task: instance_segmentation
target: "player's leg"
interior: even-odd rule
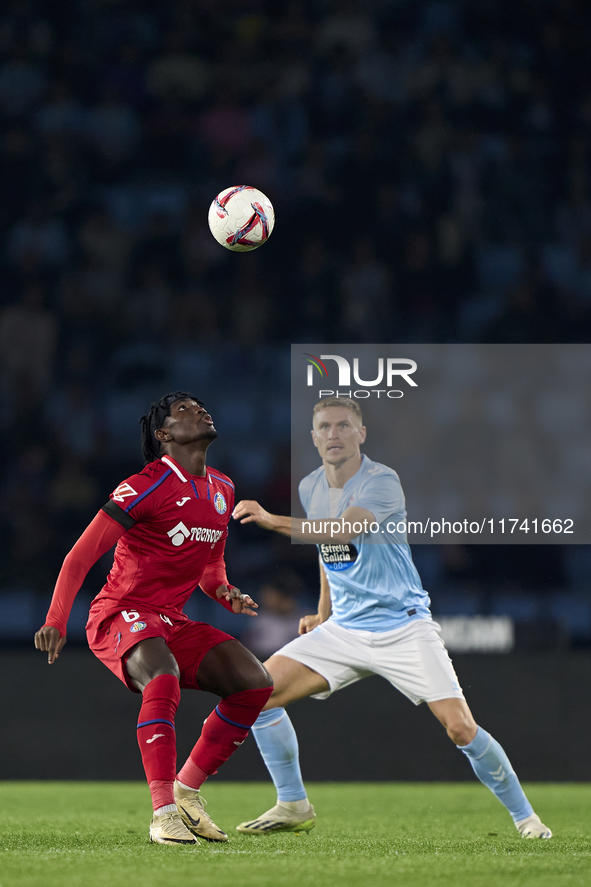
[[[309,696],[330,691],[329,684],[322,675],[296,660],[280,654],[275,654],[264,664],[272,677],[274,685],[273,693],[253,727],[254,738],[277,791],[277,799],[280,804],[288,805],[292,812],[304,815],[310,808],[300,769],[297,736],[285,708],[290,703]]]
[[[228,635],[202,623],[191,623],[185,626],[173,644],[174,651],[183,665],[191,660],[193,666],[182,668],[183,686],[195,687],[219,695],[221,700],[205,721],[200,737],[177,776],[174,788],[177,805],[186,825],[196,836],[212,841],[227,841],[227,835],[213,823],[204,808],[205,802],[200,793],[201,785],[233,754],[246,738],[251,727],[271,693],[272,687],[271,677],[256,657],[239,642]],[[192,638],[192,650],[187,650],[188,643]]]
[[[261,834],[282,830],[299,831],[313,827],[315,817],[314,810],[307,797],[300,770],[296,734],[283,706],[306,696],[325,698],[333,692],[370,674],[371,652],[358,636],[331,622],[327,622],[313,632],[298,637],[281,649],[265,663],[274,680],[275,688],[271,698],[253,727],[254,736],[277,789],[278,801],[275,807],[256,819],[239,825],[237,830],[252,834]]]
[[[467,756],[478,779],[493,792],[509,812],[520,834],[527,838],[550,838],[552,834],[535,813],[525,794],[505,752],[499,743],[476,723],[465,700],[457,698],[446,698],[428,702],[431,710],[445,728],[452,742]]]
[[[236,827],[238,831],[248,834],[268,834],[274,831],[307,831],[314,826],[315,816],[314,810],[308,799],[301,775],[297,737],[291,721],[284,707],[293,701],[315,694],[329,691],[329,684],[322,676],[300,662],[276,653],[264,664],[273,679],[274,690],[264,709],[253,726],[253,735],[277,791],[277,804],[254,820],[243,822]]]
[[[375,652],[374,663],[376,670],[416,704],[426,702],[445,728],[452,740],[468,758],[477,776],[499,799],[509,810],[521,834],[527,837],[550,837],[551,833],[534,814],[506,755],[500,745],[477,725],[466,702],[451,660],[439,633],[439,626],[431,620],[416,619],[403,628],[384,634]]]
[[[179,668],[174,656],[163,637],[150,637],[136,644],[129,652],[123,664],[130,684],[142,693],[142,703],[138,720],[137,735],[144,768],[152,799],[154,814],[150,827],[150,840],[160,843],[195,843],[195,837],[186,827],[179,816],[174,795],[174,781],[176,769],[176,738],[174,721],[180,699]]]
[[[149,637],[133,646],[125,658],[124,667],[130,682],[138,690],[143,694],[149,682],[160,676],[167,675],[175,676],[177,683],[180,679],[179,665],[163,637]]]
[[[301,662],[280,653],[275,653],[264,664],[273,681],[273,691],[263,710],[264,712],[274,709],[283,708],[293,702],[306,697],[330,691],[330,686],[326,679],[320,674]]]
[[[194,789],[199,789],[208,776],[213,774],[236,750],[245,739],[272,692],[272,679],[261,663],[238,640],[230,639],[211,648],[203,657],[196,672],[196,681],[200,689],[216,694],[222,698],[205,722],[201,734],[186,763],[179,773],[178,780]]]

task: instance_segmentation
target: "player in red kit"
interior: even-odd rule
[[[66,624],[76,595],[90,567],[116,543],[114,563],[104,587],[92,602],[86,630],[90,649],[129,689],[143,694],[136,733],[155,811],[150,826],[150,841],[168,844],[195,844],[197,836],[212,841],[227,841],[227,837],[206,814],[199,787],[240,745],[272,692],[272,680],[260,662],[237,640],[207,624],[191,621],[181,610],[197,586],[232,612],[256,616],[257,603],[228,583],[224,558],[228,522],[234,508],[234,486],[228,477],[206,465],[206,451],[218,432],[200,400],[178,391],[152,404],[149,414],[141,418],[145,469],[121,483],[66,556],[43,627],[35,635],[35,647],[48,653],[49,665],[57,659],[66,641]],[[176,775],[176,746],[174,721],[182,687],[210,691],[222,699],[206,720],[200,736],[186,763]]]

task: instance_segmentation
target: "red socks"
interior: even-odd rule
[[[180,688],[178,679],[173,675],[165,674],[157,677],[148,683],[143,693],[143,698],[138,720],[137,734],[141,755],[155,810],[163,806],[175,803],[173,789],[176,766],[176,740],[174,720],[180,699]]]
[[[205,721],[200,738],[192,750],[189,758],[177,776],[180,782],[192,788],[198,789],[208,776],[217,772],[218,767],[230,757],[242,743],[248,734],[250,728],[257,718],[272,692],[272,687],[253,689],[229,695],[223,699]]]
[[[156,677],[145,688],[138,721],[137,735],[144,768],[151,793],[154,809],[175,803],[173,788],[176,765],[176,740],[174,720],[180,697],[180,686],[177,678],[169,674]],[[242,743],[272,692],[272,686],[261,689],[253,689],[229,695],[220,702],[206,720],[199,739],[178,776],[180,782],[196,789],[225,762]]]

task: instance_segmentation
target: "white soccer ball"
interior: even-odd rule
[[[259,190],[250,186],[243,185],[228,188],[220,192],[211,204],[208,215],[208,221],[211,232],[218,243],[232,251],[249,251],[260,247],[270,236],[274,228],[275,216],[273,207],[269,199]]]

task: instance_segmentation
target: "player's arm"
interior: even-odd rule
[[[319,557],[320,583],[320,594],[318,608],[318,613],[302,617],[299,624],[299,634],[301,635],[309,632],[329,618],[332,612],[332,606],[330,594],[330,588],[324,567]]]
[[[235,508],[232,516],[243,524],[253,522],[262,528],[275,531],[298,541],[314,543],[347,543],[362,533],[371,532],[370,527],[376,521],[373,513],[367,509],[356,506],[349,506],[340,518],[323,518],[311,520],[275,515],[268,512],[257,502],[252,500],[241,500]]]
[[[51,665],[58,657],[66,641],[66,626],[74,600],[89,570],[103,554],[110,550],[127,528],[101,509],[66,556],[57,580],[49,610],[44,625],[35,633],[35,647],[48,653],[48,661]],[[109,503],[112,509],[116,508],[124,516],[122,520],[128,517],[113,503]]]
[[[224,554],[226,534],[214,546],[210,559],[204,571],[199,584],[203,592],[232,612],[255,616],[258,606],[249,595],[241,593],[239,589],[229,583],[226,573]]]

